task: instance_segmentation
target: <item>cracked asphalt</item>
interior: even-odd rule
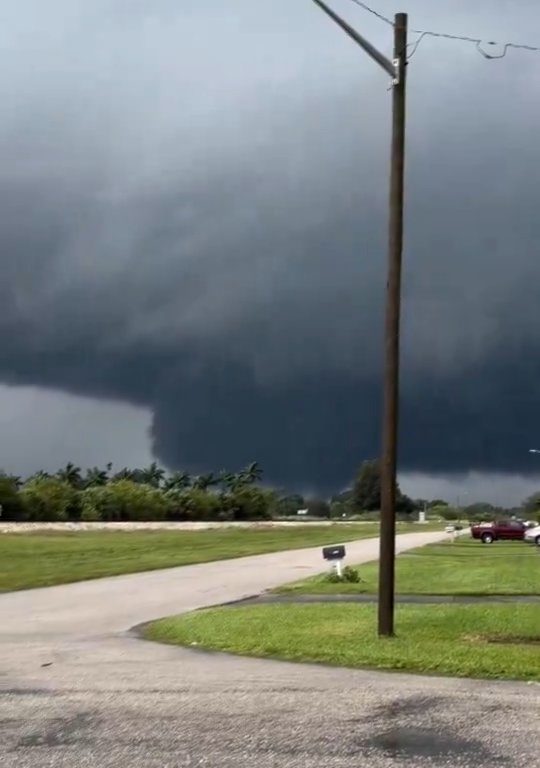
[[[500,765],[515,768],[539,766],[540,685],[459,680],[346,670],[241,658],[158,645],[137,639],[129,630],[134,625],[158,617],[247,596],[295,578],[323,570],[319,549],[274,554],[38,590],[0,595],[0,765],[4,768],[182,768],[190,766],[280,768],[419,767],[486,768]],[[374,539],[346,545],[355,563],[375,559],[379,543]],[[400,535],[399,550],[436,540],[438,533]]]

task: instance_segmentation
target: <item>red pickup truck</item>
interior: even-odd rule
[[[513,520],[508,521],[500,521],[489,523],[482,523],[471,526],[471,534],[474,539],[479,539],[486,544],[490,544],[497,540],[523,540],[527,527],[524,522]]]

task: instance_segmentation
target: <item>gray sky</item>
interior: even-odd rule
[[[110,460],[117,470],[124,466],[136,467],[148,465],[152,460],[148,436],[152,415],[148,409],[28,387],[0,387],[0,466],[7,471],[29,473],[42,469],[52,472],[70,461],[82,467],[103,466]],[[402,473],[400,480],[403,491],[415,498],[443,498],[454,504],[466,505],[478,500],[507,505],[517,504],[540,487],[540,475],[492,475],[472,472],[456,476],[427,475],[420,473]],[[537,457],[531,457],[531,467],[537,461]]]
[[[25,387],[12,388],[0,386],[0,466],[9,472],[30,474],[41,469],[53,472],[70,461],[82,467],[105,466],[109,461],[114,462],[117,470],[125,466],[135,467],[148,465],[152,461],[148,436],[151,420],[151,411],[132,406]]]
[[[359,461],[378,453],[381,319],[384,279],[390,93],[386,77],[308,1],[174,3],[168,0],[23,1],[0,10],[2,122],[0,126],[0,256],[3,266],[0,382],[133,404],[152,415],[152,447],[164,464],[203,468],[235,467],[257,457],[276,482],[332,488],[347,482]],[[540,80],[540,55],[511,50],[503,61],[486,62],[470,44],[425,39],[410,64],[407,247],[405,252],[402,464],[404,471],[439,477],[459,471],[514,476],[533,472],[527,450],[538,432],[534,418],[540,406],[537,307],[539,220],[538,105],[533,97]],[[495,19],[492,1],[405,2],[398,8],[385,0],[372,0],[380,11],[409,10],[412,27],[535,44],[540,12],[535,2],[498,2]],[[34,445],[16,463],[50,442],[42,463],[58,452],[66,427],[62,419],[40,420],[31,408],[18,415],[15,429]],[[347,0],[336,0],[333,6],[389,54],[391,30]],[[132,455],[125,409],[110,406],[107,427],[121,455],[124,433],[127,465]],[[17,389],[0,391],[5,413],[16,407]],[[87,455],[101,447],[101,433],[91,428]],[[93,411],[81,405],[81,427]]]

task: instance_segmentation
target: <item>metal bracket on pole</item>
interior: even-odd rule
[[[400,84],[400,80],[401,58],[393,58],[392,62],[394,69],[394,76],[392,82],[394,86]]]

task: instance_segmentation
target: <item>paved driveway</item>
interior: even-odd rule
[[[391,766],[534,766],[538,763],[538,686],[449,680],[323,668],[205,654],[142,642],[126,633],[132,625],[154,618],[241,597],[321,570],[320,549],[280,553],[120,577],[0,596],[0,765],[4,768],[85,768],[183,768],[189,766],[280,768]],[[376,558],[378,545],[376,539],[347,544],[353,563]],[[400,535],[399,550],[436,540],[438,533]]]

